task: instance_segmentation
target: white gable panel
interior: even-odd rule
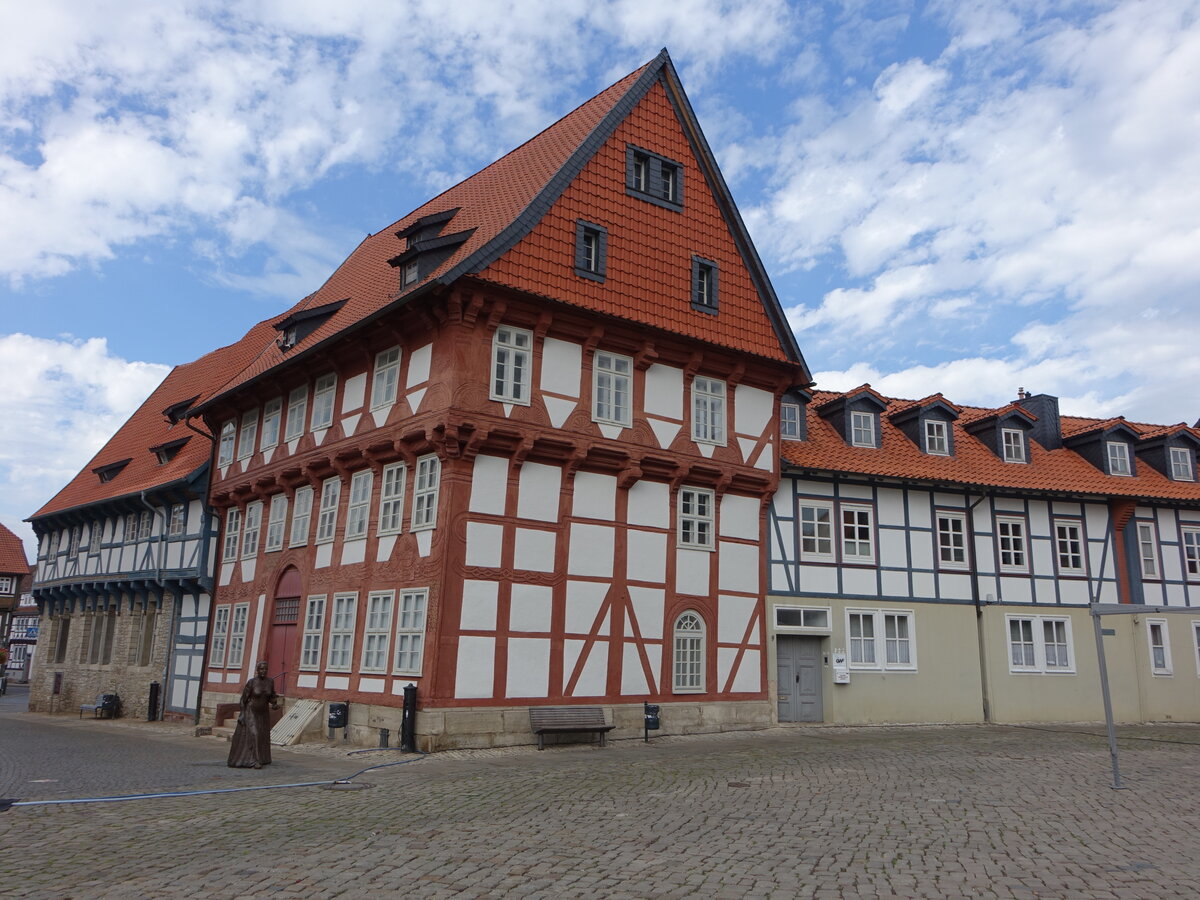
[[[429,380],[432,344],[427,344],[409,353],[408,373],[406,385],[410,388],[416,385],[424,383]]]
[[[593,582],[569,581],[567,585],[565,627],[566,633],[585,634],[589,633],[600,609],[609,588],[607,584]],[[607,621],[601,623],[598,633],[604,635],[608,633]]]
[[[577,407],[577,401],[546,395],[541,398],[545,406],[547,414],[555,428],[561,428]]]
[[[734,543],[726,541],[721,541],[718,548],[719,558],[719,589],[757,593],[759,589],[759,577],[760,555],[758,545]]]
[[[719,598],[717,632],[717,640],[722,643],[741,643],[745,633],[757,605],[756,598],[741,597],[721,595]]]
[[[662,448],[669,448],[681,430],[681,425],[677,423],[665,421],[654,417],[648,417],[647,420],[651,427],[657,441]]]
[[[908,563],[906,534],[904,531],[889,529],[881,529],[878,536],[879,544],[879,557],[881,565],[886,566],[907,567]],[[922,533],[914,533],[912,536],[914,541],[928,546],[926,535]]]
[[[578,398],[581,376],[581,364],[582,348],[579,344],[546,337],[543,342],[542,363],[540,385],[543,390]]]
[[[385,562],[389,560],[398,535],[386,535],[378,538],[377,553],[376,558],[377,562]]]
[[[314,568],[323,568],[331,566],[333,543],[326,543],[321,545],[317,546],[314,558]]]
[[[663,635],[663,625],[665,594],[664,590],[632,586],[628,589],[633,613],[636,617],[638,628],[643,639],[652,640],[660,640]]]
[[[865,596],[876,596],[878,592],[878,586],[876,576],[876,570],[872,568],[864,569],[845,568],[842,573],[843,589],[846,594]]]
[[[520,470],[517,515],[521,518],[552,522],[558,521],[562,471],[559,467],[530,462],[526,462]]]
[[[756,498],[727,494],[721,499],[719,523],[721,536],[754,540],[759,539],[760,501]]]
[[[706,596],[709,594],[711,553],[704,551],[676,549],[676,593]]]
[[[487,455],[478,455],[474,460],[472,472],[472,481],[469,508],[471,512],[499,515],[504,515],[508,476],[508,459],[500,457]]]
[[[904,492],[896,489],[880,488],[877,494],[878,521],[880,525],[894,525],[901,526],[905,525],[904,512]]]
[[[572,696],[580,697],[587,696],[601,696],[606,693],[608,641],[595,641],[587,652],[586,660]],[[564,677],[568,679],[571,674],[569,670],[564,669]]]
[[[516,528],[513,568],[542,572],[554,572],[555,563],[557,532],[522,528]]]
[[[569,574],[603,577],[611,577],[613,573],[614,559],[614,527],[574,523],[570,526],[570,543],[568,559],[568,570]]]
[[[906,598],[910,596],[908,572],[888,571],[882,571],[881,575],[883,595],[889,597],[901,597]]]
[[[365,553],[367,542],[365,539],[345,541],[342,548],[341,565],[349,565],[361,563],[365,560]]]
[[[735,432],[746,435],[762,435],[770,425],[774,406],[774,396],[769,392],[740,383],[735,389]]]
[[[627,555],[627,574],[629,580],[649,582],[660,584],[666,582],[667,534],[660,532],[650,532],[631,529],[628,532]]]
[[[646,372],[645,385],[645,413],[681,420],[683,416],[683,369],[657,364],[649,367]]]
[[[717,651],[717,690],[724,690],[725,686],[729,679],[732,669],[732,665],[738,652],[736,648],[719,647]]]
[[[759,650],[746,650],[738,664],[731,689],[734,693],[754,693],[762,690],[762,684],[760,654]]]
[[[489,698],[493,696],[495,639],[490,637],[463,636],[459,638],[455,685],[455,697],[460,699],[481,698]]]
[[[468,522],[466,532],[466,541],[465,564],[469,566],[475,566],[495,568],[500,566],[503,537],[503,526],[499,525],[475,522]]]

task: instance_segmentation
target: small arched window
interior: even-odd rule
[[[675,623],[673,631],[673,691],[678,692],[701,692],[704,688],[704,642],[705,632],[703,620],[695,612],[687,611],[680,615]]]

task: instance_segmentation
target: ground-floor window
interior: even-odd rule
[[[395,673],[400,674],[420,674],[421,671],[428,596],[428,589],[414,589],[401,592],[397,623],[395,662]]]
[[[1152,672],[1156,675],[1171,675],[1173,671],[1168,636],[1168,627],[1166,619],[1146,619]]]
[[[1070,622],[1068,618],[1041,616],[1006,616],[1010,671],[1017,673],[1074,673],[1074,660]]]
[[[848,609],[847,613],[846,628],[849,652],[849,663],[852,668],[869,669],[912,670],[916,668],[915,626],[914,613],[906,610]]]
[[[702,692],[704,687],[704,636],[705,632],[703,620],[695,612],[687,611],[678,617],[673,628],[673,691],[678,692]]]

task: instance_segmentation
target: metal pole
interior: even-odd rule
[[[415,684],[409,683],[403,690],[403,710],[401,726],[401,752],[416,753],[415,732],[416,698],[417,689]]]
[[[1100,614],[1094,608],[1091,612],[1093,622],[1103,701],[1105,713],[1113,779],[1113,790],[1119,790],[1127,789],[1121,782],[1118,751],[1106,660]]]

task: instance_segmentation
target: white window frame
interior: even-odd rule
[[[241,558],[246,559],[257,557],[261,527],[263,507],[263,501],[255,501],[246,505],[242,533]]]
[[[327,595],[321,594],[307,597],[299,669],[311,671],[320,669],[322,657],[321,653],[324,630]]]
[[[966,513],[941,510],[937,510],[935,516],[938,568],[948,570],[966,570],[969,566],[966,519]]]
[[[692,438],[695,442],[722,446],[726,446],[726,384],[723,380],[696,375],[693,379],[691,388],[692,404]]]
[[[229,420],[222,424],[220,433],[217,463],[219,467],[225,467],[231,464],[234,458],[236,431],[236,420]]]
[[[711,551],[715,550],[716,513],[715,504],[715,493],[711,490],[684,486],[679,489],[677,515],[677,546],[686,549]]]
[[[1197,677],[1200,677],[1200,620],[1192,620],[1190,624],[1193,641],[1193,662],[1196,666]]]
[[[373,471],[369,469],[354,473],[351,479],[346,528],[343,540],[361,539],[367,536],[369,524],[370,506],[374,475]]]
[[[314,489],[310,484],[297,489],[294,496],[294,505],[291,526],[289,533],[289,546],[294,547],[307,545],[310,537]]]
[[[1184,579],[1188,581],[1200,581],[1200,525],[1183,525],[1181,529],[1181,547]]]
[[[330,618],[328,656],[326,667],[327,671],[350,672],[353,661],[353,648],[358,597],[357,592],[344,592],[334,594]]]
[[[1116,476],[1133,476],[1128,443],[1121,441],[1106,441],[1106,452],[1109,474]]]
[[[233,605],[229,635],[227,662],[226,668],[239,669],[243,666],[246,635],[248,623],[249,603],[240,603]]]
[[[491,400],[521,405],[529,405],[531,401],[533,350],[533,334],[530,330],[500,325],[493,336],[491,376],[489,384]]]
[[[433,529],[436,525],[440,485],[440,460],[435,454],[417,458],[415,466],[410,531]]]
[[[138,536],[139,540],[146,540],[150,538],[152,534],[152,528],[154,516],[149,510],[141,512],[139,519],[139,532]]]
[[[633,359],[629,357],[604,351],[596,351],[593,358],[593,421],[629,427],[632,422]]]
[[[290,442],[299,438],[304,434],[308,408],[308,385],[304,384],[292,390],[288,396],[287,415],[284,436],[285,441]]]
[[[232,507],[227,510],[225,518],[225,532],[222,558],[222,562],[231,562],[238,558],[241,518],[241,510],[236,507]]]
[[[172,505],[170,515],[168,531],[168,536],[177,537],[183,535],[186,530],[186,517],[187,505],[182,503]]]
[[[875,414],[857,410],[851,410],[851,445],[857,447],[876,448],[876,439]]]
[[[1009,516],[995,516],[995,534],[999,567],[1001,572],[1018,573],[1029,573],[1029,544],[1027,523],[1023,517]],[[1008,562],[1004,562],[1006,554],[1010,557]],[[1015,561],[1017,553],[1020,557],[1020,562]]]
[[[686,610],[676,617],[672,627],[672,693],[703,693],[705,689],[706,667],[706,624],[702,616],[695,610]]]
[[[848,664],[851,669],[862,671],[888,671],[917,672],[917,643],[915,631],[915,612],[911,609],[869,608],[850,607],[845,610],[844,621]],[[906,634],[901,638],[898,628],[893,637],[888,626],[897,625],[903,620]],[[860,634],[854,637],[854,621],[857,617],[860,624]],[[870,622],[870,635],[861,629],[862,623]],[[902,660],[901,648],[907,652],[908,660]],[[888,658],[894,652],[895,660]]]
[[[926,454],[948,456],[950,452],[949,445],[949,423],[940,419],[925,419],[924,424],[924,434],[925,450]]]
[[[281,493],[272,496],[269,511],[264,548],[264,552],[280,551],[284,543],[284,535],[289,503],[286,494]]]
[[[1161,566],[1159,558],[1155,529],[1153,523],[1145,520],[1135,520],[1138,550],[1141,575],[1143,579],[1157,580],[1161,578]]]
[[[375,410],[390,406],[396,402],[401,359],[401,349],[398,345],[379,352],[376,356],[372,385],[371,409]]]
[[[800,404],[791,402],[782,402],[780,406],[780,437],[784,439],[800,439],[800,424],[801,408]]]
[[[835,557],[834,512],[832,502],[804,500],[798,504],[799,553],[802,562],[833,562]],[[812,549],[806,549],[806,541],[810,542]],[[820,549],[824,545],[828,550]]]
[[[1056,568],[1060,575],[1086,575],[1086,543],[1083,537],[1082,521],[1054,519],[1052,525],[1054,532],[1054,553]],[[1079,562],[1073,566],[1069,561],[1074,557]],[[1069,532],[1074,531],[1073,537]]]
[[[13,593],[14,585],[14,578],[11,576],[0,576],[0,593],[7,594]]]
[[[360,671],[378,673],[387,673],[390,661],[390,639],[392,628],[395,591],[373,591],[368,594],[364,627]]]
[[[321,376],[315,381],[310,423],[310,431],[314,432],[327,429],[333,425],[337,383],[337,374],[331,372]]]
[[[859,504],[842,503],[838,517],[839,539],[842,561],[854,563],[873,563],[875,559],[874,511],[872,507]],[[862,548],[856,546],[856,552],[852,553],[848,550],[851,544],[858,545],[864,543],[868,545],[868,553],[857,552]],[[853,516],[854,521],[847,521],[847,515]],[[864,527],[866,536],[862,537]],[[847,529],[853,529],[853,533]]]
[[[332,542],[336,535],[338,508],[340,503],[341,483],[340,477],[334,476],[323,481],[322,485],[321,498],[314,544],[319,545]]]
[[[1001,432],[1001,440],[1003,451],[1003,461],[1013,463],[1026,463],[1024,432],[1019,429],[1003,428]]]
[[[381,476],[380,507],[376,534],[382,535],[400,533],[403,526],[403,509],[407,468],[406,463],[399,462],[384,465]]]
[[[1169,458],[1173,481],[1195,481],[1191,451],[1182,447],[1170,447],[1169,452]]]
[[[277,397],[264,404],[261,432],[259,440],[260,449],[266,450],[277,445],[279,441],[282,415],[282,397]]]
[[[1149,655],[1149,660],[1152,674],[1156,676],[1173,676],[1173,671],[1168,622],[1166,618],[1147,618],[1145,621]],[[1161,642],[1156,645],[1154,637],[1157,628]],[[1158,657],[1157,651],[1161,651],[1161,663]]]
[[[242,414],[237,447],[237,459],[242,460],[249,458],[255,453],[258,436],[259,420],[259,410],[257,407]]]
[[[788,604],[774,605],[774,627],[777,632],[796,633],[806,633],[826,635],[831,634],[832,612],[831,607],[796,606]],[[780,613],[790,612],[799,613],[802,624],[798,625],[780,622]],[[823,624],[809,622],[810,617],[823,619]]]
[[[214,611],[213,629],[210,645],[209,668],[225,668],[225,662],[228,632],[231,609],[230,605],[218,605]]]
[[[393,674],[421,675],[428,603],[428,588],[401,590],[396,619],[396,637]]]
[[[1070,617],[1034,615],[1008,614],[1005,618],[1005,635],[1009,672],[1015,674],[1076,675],[1076,660],[1073,644],[1072,626]],[[1046,633],[1047,625],[1055,629],[1062,625],[1065,642],[1053,642],[1055,647],[1065,647],[1066,665],[1048,661]],[[1028,639],[1023,632],[1019,644],[1021,651],[1021,660],[1014,659],[1013,623],[1028,624]]]

